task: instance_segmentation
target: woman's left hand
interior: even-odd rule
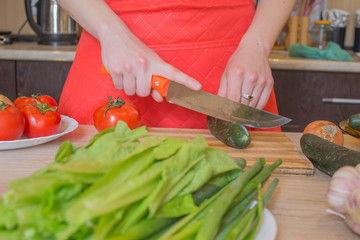
[[[261,109],[266,105],[273,87],[274,82],[268,60],[268,57],[265,51],[255,45],[253,46],[240,46],[234,53],[229,60],[221,79],[218,95],[247,105]],[[247,95],[252,96],[251,100],[246,99]]]

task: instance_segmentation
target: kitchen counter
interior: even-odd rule
[[[281,175],[273,174],[272,178],[279,177],[279,184],[267,208],[272,212],[276,220],[278,229],[276,240],[301,240],[306,239],[327,240],[348,239],[346,240],[359,239],[359,237],[351,232],[346,226],[343,220],[337,216],[328,214],[326,210],[328,207],[326,199],[326,193],[329,185],[330,177],[316,170],[313,176],[285,175]],[[26,176],[50,163],[53,159],[61,142],[66,140],[70,140],[78,146],[84,145],[97,132],[93,126],[80,125],[75,131],[53,141],[37,146],[21,149],[0,151],[0,195],[7,190],[6,183],[17,178]],[[360,151],[360,140],[345,134],[345,146]],[[284,133],[298,149],[301,133]],[[149,128],[149,135],[154,134],[154,129]],[[198,132],[194,131],[194,133],[186,136],[192,138]],[[209,143],[214,144],[215,138],[211,138]],[[276,133],[263,133],[269,136]],[[210,135],[206,129],[204,133]],[[231,149],[233,151],[243,151]],[[259,151],[259,155],[263,154]]]
[[[16,42],[9,45],[0,45],[0,60],[26,60],[49,61],[67,61],[69,62],[73,61],[75,54],[76,46],[58,46],[56,47],[43,45],[39,45],[34,42],[25,43],[23,42]],[[277,70],[292,70],[315,71],[344,72],[349,72],[360,73],[360,57],[356,55],[352,54],[355,61],[353,62],[328,61],[311,59],[295,58],[289,57],[287,51],[276,50],[271,53],[269,58],[269,62],[272,69]]]
[[[75,56],[76,46],[77,45],[61,46],[40,45],[35,42],[14,42],[13,44],[5,45],[0,45],[0,60],[24,60],[47,61],[59,61],[72,62]]]
[[[287,51],[274,51],[270,54],[269,61],[270,65],[273,70],[288,70],[309,71],[313,71],[336,72],[360,73],[360,57],[351,53],[354,60],[354,62],[337,61],[333,61],[313,59],[298,58],[290,57]]]

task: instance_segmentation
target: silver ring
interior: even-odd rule
[[[250,101],[254,98],[253,96],[243,93],[242,92],[241,96],[246,99]]]

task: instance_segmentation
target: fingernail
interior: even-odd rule
[[[192,86],[196,87],[194,88],[198,90],[201,89],[202,85],[198,82],[194,82],[194,85]]]

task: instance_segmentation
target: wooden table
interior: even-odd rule
[[[326,195],[328,187],[330,181],[330,177],[316,170],[313,176],[308,176],[273,174],[273,177],[277,177],[281,180],[270,202],[267,207],[274,215],[278,226],[277,240],[291,240],[314,239],[319,240],[346,239],[348,240],[360,238],[349,230],[342,219],[334,215],[325,212],[328,207],[326,199]],[[79,146],[87,143],[92,136],[97,133],[94,127],[81,125],[73,132],[53,141],[37,146],[21,149],[0,151],[0,195],[7,190],[6,183],[17,178],[26,176],[35,171],[43,167],[48,163],[52,161],[61,142],[68,139]],[[345,145],[350,148],[360,151],[360,140],[354,138],[345,134]],[[299,146],[300,133],[285,133],[297,148]]]

